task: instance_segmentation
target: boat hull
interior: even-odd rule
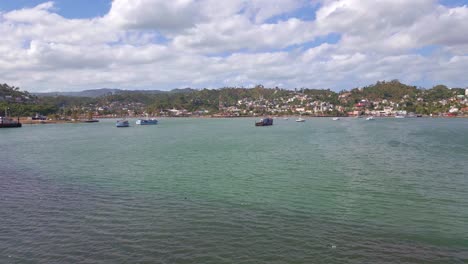
[[[272,124],[265,124],[260,122],[256,122],[255,125],[256,126],[272,126]]]
[[[272,126],[273,124],[273,119],[271,118],[265,118],[261,120],[260,121],[255,123],[255,126]]]
[[[20,123],[9,123],[7,124],[0,124],[0,128],[17,128],[22,127],[22,124]]]
[[[152,119],[148,120],[137,120],[136,123],[138,125],[157,125],[158,123],[158,121],[154,119],[155,120],[151,120]]]
[[[120,128],[125,127],[129,127],[129,122],[127,121],[117,121],[116,123],[116,127]]]
[[[15,128],[22,127],[22,125],[19,121],[19,117],[16,121],[8,117],[4,117],[0,116],[0,128]]]

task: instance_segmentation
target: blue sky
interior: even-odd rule
[[[111,6],[112,0],[54,0],[57,8],[57,13],[68,18],[90,18],[103,15],[107,13]],[[47,1],[44,0],[4,0],[0,2],[0,10],[7,11],[28,7],[32,7]],[[299,10],[296,12],[283,16],[279,16],[279,18],[287,17],[292,15],[299,18],[310,19],[314,19],[314,11],[317,9],[313,7],[308,7]],[[468,0],[439,0],[440,3],[447,6],[460,6],[468,4]]]
[[[442,83],[452,87],[467,87],[468,79],[464,71],[468,64],[468,37],[462,32],[468,32],[468,0],[412,1],[388,0],[375,1],[369,0],[313,0],[232,0],[226,1],[192,0],[183,1],[145,0],[136,1],[112,0],[22,0],[4,1],[0,2],[0,34],[7,37],[0,44],[0,80],[32,91],[75,90],[104,87],[131,89],[170,89],[183,87],[212,88],[227,86],[250,86],[261,84],[293,89],[297,87],[328,88],[339,90],[370,84],[380,80],[398,79],[409,84],[427,87]]]
[[[111,0],[54,0],[56,8],[56,12],[61,15],[68,18],[90,18],[98,16],[102,16],[106,14],[109,10],[111,6]],[[5,11],[9,11],[29,7],[33,7],[39,4],[46,2],[45,0],[4,0],[0,2],[0,10]]]

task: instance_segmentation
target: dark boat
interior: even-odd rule
[[[264,118],[262,119],[258,122],[255,123],[255,126],[269,126],[273,125],[273,119],[271,118]]]
[[[92,123],[99,122],[99,120],[95,119],[86,119],[88,120],[84,120],[81,122],[88,123]]]
[[[6,117],[0,117],[0,128],[14,128],[21,127],[22,125],[19,121],[19,117],[17,121],[16,121],[10,118]]]

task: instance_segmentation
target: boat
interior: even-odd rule
[[[157,120],[153,118],[149,119],[140,119],[136,121],[136,124],[139,125],[154,125],[158,124],[158,120]]]
[[[13,118],[8,117],[8,108],[5,108],[5,116],[0,116],[0,128],[14,128],[21,127],[22,125],[19,121],[19,116],[17,120],[11,119]]]
[[[395,115],[395,118],[405,118],[405,116],[401,115]]]
[[[264,118],[259,121],[260,122],[255,122],[255,126],[269,126],[273,125],[273,119],[271,118]]]
[[[82,120],[82,122],[87,123],[92,123],[99,122],[99,120],[95,119],[85,119],[87,120]]]
[[[286,118],[282,118],[285,120],[289,120],[289,118],[285,117]]]
[[[367,120],[375,120],[374,116],[370,116],[365,119]]]
[[[337,121],[341,119],[339,117],[335,117],[331,119],[334,121]]]
[[[305,119],[304,119],[300,117],[301,118],[299,118],[294,121],[299,122],[305,122]]]
[[[93,114],[92,112],[88,112],[88,114],[87,119],[81,120],[81,122],[88,123],[95,123],[100,121],[98,120],[93,118]]]
[[[129,123],[128,120],[118,120],[116,123],[116,127],[129,127]]]
[[[0,128],[15,128],[22,127],[22,125],[19,121],[19,117],[18,120],[15,120],[11,118],[4,116],[6,117],[1,117],[0,115]]]

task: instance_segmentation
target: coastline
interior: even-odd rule
[[[24,125],[36,125],[59,124],[71,124],[88,123],[83,120],[71,121],[73,120],[32,120],[27,117],[20,117],[19,120]],[[227,119],[250,118],[261,118],[266,116],[271,117],[269,114],[264,116],[183,116],[179,117],[171,116],[157,116],[153,118],[170,119],[179,119],[183,118],[198,119]],[[275,119],[291,118],[292,119],[301,117],[303,118],[310,119],[321,118],[319,119],[328,118],[332,118],[336,117],[343,118],[357,118],[354,116],[311,116],[289,115],[287,116],[272,116]],[[418,119],[422,118],[427,119],[432,118],[436,119],[443,118],[449,119],[460,118],[468,118],[468,115],[462,116],[456,116],[452,117],[444,116],[438,116],[408,117],[404,119]],[[115,119],[124,118],[122,117],[95,117],[94,119],[98,120]],[[393,116],[376,116],[376,118],[383,119],[389,119],[396,118]],[[142,118],[144,117],[128,117],[128,119],[135,119]]]

